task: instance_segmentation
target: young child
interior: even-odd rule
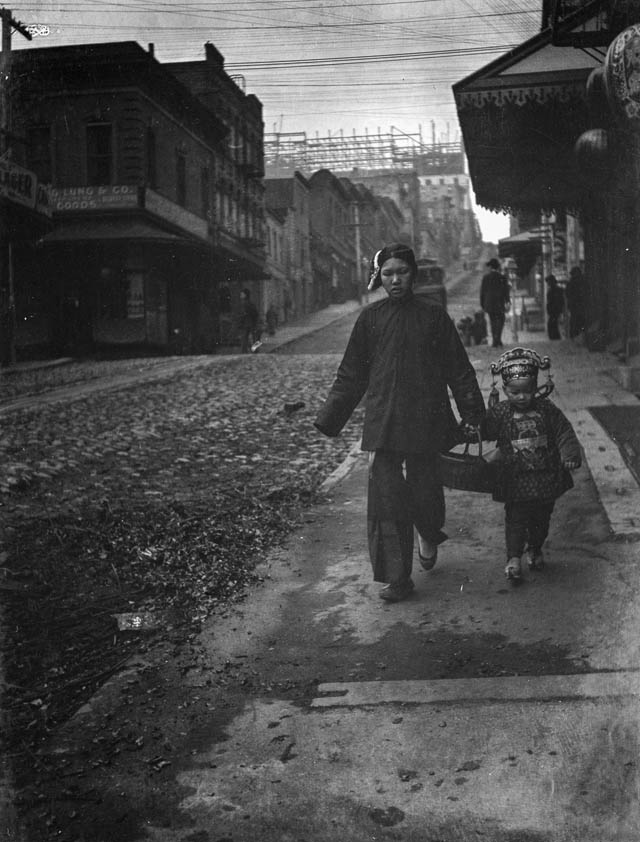
[[[497,442],[501,481],[493,496],[495,500],[505,503],[505,530],[507,563],[504,571],[508,579],[518,581],[522,579],[521,558],[527,546],[529,569],[536,570],[544,568],[543,544],[548,535],[551,516],[556,499],[574,485],[570,472],[581,466],[580,446],[572,426],[565,416],[547,397],[553,387],[551,380],[539,390],[537,383],[538,371],[550,369],[550,358],[541,358],[534,350],[518,347],[502,354],[496,363],[491,364],[492,374],[501,374],[506,401],[499,401],[495,388],[486,416],[481,425],[482,439]]]

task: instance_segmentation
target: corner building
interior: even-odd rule
[[[264,255],[260,248],[263,220],[259,188],[253,189],[257,200],[250,204],[245,197],[247,180],[260,175],[261,137],[240,157],[235,150],[236,137],[228,115],[245,107],[259,136],[262,126],[259,101],[246,96],[224,71],[222,57],[215,53],[215,73],[222,79],[220,98],[212,109],[152,54],[132,42],[15,51],[10,93],[15,130],[25,138],[27,164],[49,188],[53,229],[40,239],[36,248],[26,247],[16,254],[16,297],[19,318],[31,317],[41,327],[18,352],[22,358],[51,354],[115,353],[135,349],[165,353],[207,353],[230,339],[221,335],[224,325],[232,324],[241,288],[259,280],[264,271]],[[245,165],[248,159],[253,160],[251,174]]]

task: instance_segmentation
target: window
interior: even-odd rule
[[[147,131],[146,146],[147,144],[147,183],[150,188],[155,189],[157,186],[157,164],[156,141],[156,137],[154,131],[150,126]]]
[[[125,270],[115,267],[101,267],[97,288],[98,310],[100,318],[108,320],[138,320],[144,318],[145,309],[144,286],[144,276],[141,272]]]
[[[211,215],[210,188],[210,183],[209,168],[205,166],[201,170],[201,209],[203,218],[209,219]]]
[[[40,126],[29,129],[28,136],[28,143],[30,167],[35,173],[39,181],[46,183],[52,183],[51,131],[49,126]]]
[[[86,151],[87,185],[109,185],[112,181],[113,162],[112,157],[112,124],[100,123],[91,123],[86,126]]]
[[[176,200],[179,205],[186,206],[186,156],[181,153],[177,153],[176,158]]]

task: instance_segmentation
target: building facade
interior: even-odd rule
[[[530,250],[538,243],[541,276],[558,266],[570,269],[584,263],[587,306],[586,340],[590,348],[614,350],[628,360],[640,352],[640,259],[636,245],[640,236],[640,120],[640,96],[632,74],[640,36],[640,2],[615,3],[608,0],[543,0],[541,33],[455,85],[454,92],[477,201],[487,208],[536,219],[538,224],[521,230],[505,244],[519,262],[530,259]]]
[[[149,51],[132,42],[21,50],[14,55],[11,91],[14,126],[26,141],[26,159],[40,180],[51,185],[52,229],[41,238],[38,249],[24,249],[16,258],[16,286],[21,310],[42,314],[40,333],[21,349],[24,357],[40,353],[72,354],[138,348],[173,353],[210,352],[233,339],[233,316],[242,286],[264,274],[264,253],[254,244],[261,242],[264,217],[259,199],[241,206],[229,200],[233,171],[239,182],[248,177],[243,161],[230,154],[229,126]],[[247,107],[255,123],[257,105],[251,100]],[[251,154],[260,155],[260,143],[254,143]],[[246,95],[233,92],[234,103]],[[217,74],[225,73],[216,60]]]
[[[312,253],[312,263],[314,294],[313,310],[334,303],[340,303],[353,297],[357,275],[351,205],[352,197],[350,191],[330,170],[322,169],[314,173],[309,179],[310,189]]]
[[[434,257],[445,267],[456,261],[468,261],[477,251],[481,244],[481,237],[478,224],[471,205],[470,180],[465,170],[465,156],[459,144],[449,146],[443,145],[433,147],[415,157],[415,166],[420,187],[420,198],[419,203],[421,242],[421,257]]]
[[[290,176],[265,179],[265,202],[268,210],[282,215],[284,219],[284,263],[285,273],[279,307],[279,316],[284,322],[317,309],[314,291],[311,256],[311,210],[310,185],[308,181],[300,172],[296,171]]]

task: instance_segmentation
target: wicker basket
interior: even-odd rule
[[[449,452],[445,454],[439,454],[439,461],[442,483],[447,488],[484,493],[493,493],[495,481],[495,472],[483,456],[480,432],[478,430],[478,455],[469,454],[469,443],[466,443],[463,453]]]

